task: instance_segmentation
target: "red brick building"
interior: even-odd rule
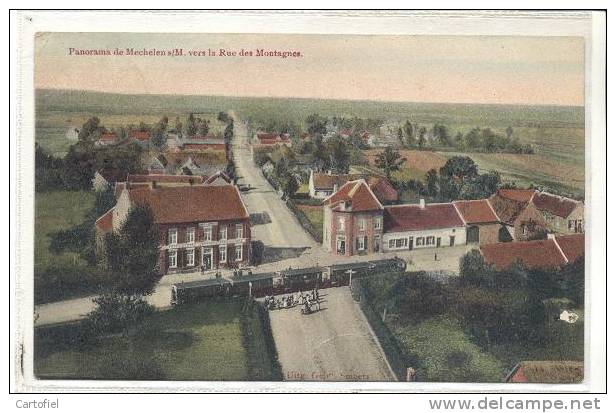
[[[346,182],[339,190],[324,201],[324,222],[323,247],[327,250],[345,256],[367,254],[381,251],[383,228],[383,207],[364,179]]]
[[[192,186],[163,186],[145,185],[133,186],[129,184],[122,192],[118,199],[116,206],[99,218],[96,222],[97,239],[99,244],[98,251],[102,251],[102,242],[106,233],[119,230],[124,223],[130,209],[136,205],[148,205],[152,210],[159,232],[159,270],[162,274],[216,269],[221,267],[230,268],[240,268],[250,265],[251,237],[249,215],[237,188],[231,185],[213,186],[196,185]]]

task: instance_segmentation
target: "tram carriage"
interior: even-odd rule
[[[317,288],[321,286],[324,269],[324,267],[314,267],[295,269],[291,269],[280,271],[279,274],[281,276],[284,290],[285,293]]]
[[[240,275],[226,278],[219,278],[179,283],[172,286],[172,304],[176,305],[196,302],[211,298],[218,297],[246,296],[250,293],[254,297],[262,297],[268,295],[275,295],[319,288],[342,286],[349,284],[349,276],[356,277],[366,277],[386,271],[406,271],[406,262],[399,258],[386,259],[333,265],[326,267],[313,267],[297,269],[289,269],[276,272]]]

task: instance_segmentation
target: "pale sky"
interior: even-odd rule
[[[202,95],[294,97],[337,99],[428,102],[584,105],[584,38],[561,37],[414,36],[300,35],[83,33],[43,33],[37,35],[35,53],[35,84],[36,88],[78,89],[117,93],[181,94]],[[254,57],[188,57],[188,50],[205,50],[209,49],[252,50],[259,48],[301,52],[302,58]],[[152,49],[167,50],[182,47],[185,57],[104,56],[70,56],[71,49]]]

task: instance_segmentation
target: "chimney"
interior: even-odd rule
[[[425,207],[425,199],[421,198],[419,204],[421,209],[424,209]]]

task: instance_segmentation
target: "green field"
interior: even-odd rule
[[[35,197],[35,236],[34,263],[35,271],[42,271],[50,265],[83,267],[88,264],[81,259],[77,253],[67,252],[59,254],[54,254],[49,251],[49,235],[54,232],[68,229],[83,222],[86,214],[94,206],[94,193],[86,191],[53,191],[49,192],[36,192]]]
[[[88,116],[98,116],[107,127],[155,121],[166,114],[172,124],[176,114],[182,114],[182,122],[189,112],[210,114],[207,119],[215,118],[214,114],[231,109],[253,124],[264,124],[273,119],[302,126],[308,114],[316,113],[327,116],[370,118],[402,123],[407,120],[430,128],[436,121],[445,124],[453,137],[458,131],[463,133],[475,127],[488,127],[501,134],[510,126],[521,143],[533,145],[535,155],[471,154],[482,169],[496,169],[508,179],[516,180],[521,186],[534,183],[555,191],[580,197],[584,195],[584,121],[584,107],[496,105],[448,104],[277,98],[253,98],[210,96],[127,95],[78,91],[54,90],[36,90],[36,140],[56,155],[63,153],[71,143],[64,135],[70,126],[80,126]],[[411,168],[399,174],[399,178],[417,177],[416,171]],[[448,157],[453,152],[442,152]]]
[[[95,343],[79,344],[78,340],[71,340],[70,334],[40,330],[36,334],[34,367],[35,375],[40,378],[79,379],[144,379],[187,380],[280,380],[279,371],[267,350],[264,329],[255,313],[247,309],[248,317],[242,316],[245,299],[237,299],[229,301],[218,301],[159,312],[152,316],[143,330],[128,336],[112,335],[98,339]]]

